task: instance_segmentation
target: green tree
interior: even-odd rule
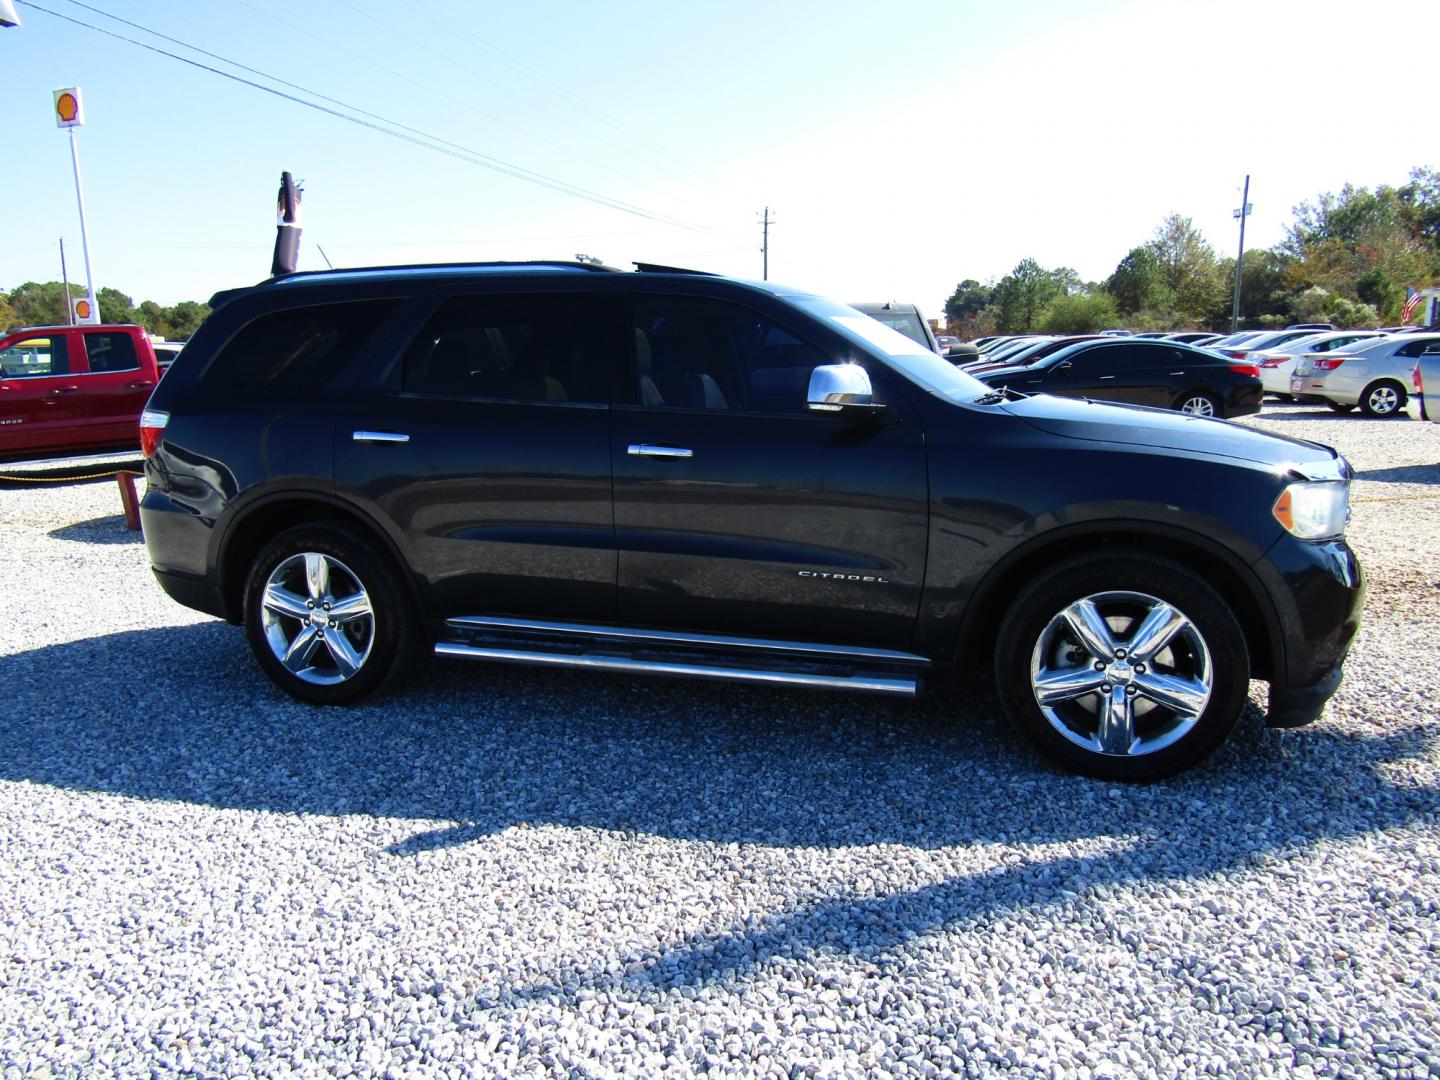
[[[1159,261],[1153,250],[1146,245],[1132,249],[1120,262],[1103,287],[1114,299],[1117,312],[1128,317],[1144,309],[1173,306],[1174,297],[1162,279]]]
[[[167,337],[188,339],[209,315],[211,310],[208,305],[194,301],[182,301],[166,310],[169,326]]]
[[[18,313],[10,304],[6,294],[0,292],[0,332],[4,332],[10,328],[24,324]]]
[[[38,283],[31,281],[20,285],[10,293],[9,303],[18,316],[21,325],[55,325],[68,323],[68,316],[64,295],[64,286],[59,282]],[[83,287],[71,284],[71,295],[83,295],[85,291]]]
[[[135,323],[136,313],[131,298],[115,289],[107,287],[98,290],[97,299],[101,321],[107,323]]]
[[[1119,318],[1115,301],[1107,292],[1096,291],[1088,294],[1070,294],[1057,297],[1047,308],[1040,319],[1038,328],[1044,333],[1065,334],[1092,333],[1100,329],[1117,325]]]
[[[1034,259],[1025,258],[996,286],[997,328],[1002,333],[1020,333],[1032,331],[1038,323],[1040,316],[1053,300],[1064,294],[1066,288],[1064,272],[1049,271],[1039,265]],[[1074,276],[1073,271],[1069,271],[1070,278]]]
[[[1161,224],[1147,246],[1154,256],[1158,265],[1160,279],[1173,297],[1174,308],[1181,321],[1191,323],[1200,320],[1213,309],[1217,298],[1223,293],[1224,283],[1221,278],[1219,263],[1212,247],[1194,227],[1191,218],[1172,213]]]
[[[975,316],[993,303],[995,294],[995,286],[983,284],[973,279],[967,279],[958,283],[954,291],[944,305],[944,313],[950,322],[957,323]]]

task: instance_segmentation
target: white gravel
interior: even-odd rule
[[[0,821],[0,1075],[636,1075],[911,1076],[1440,1075],[1440,753],[1440,427],[1279,405],[1246,424],[1337,444],[1360,471],[1351,536],[1372,582],[1366,620],[1340,692],[1319,724],[1291,733],[1264,730],[1256,713],[1212,763],[1172,783],[1123,788],[1055,773],[998,723],[989,688],[959,689],[916,703],[463,664],[439,664],[402,698],[347,711],[309,711],[270,689],[237,630],[173,605],[151,580],[138,536],[124,531],[113,481],[51,486],[0,482]]]

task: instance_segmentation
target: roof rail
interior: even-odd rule
[[[701,276],[718,276],[712,272],[645,262],[634,262],[637,272],[646,273],[670,273]]]
[[[338,267],[322,270],[297,271],[268,278],[264,283],[316,276],[323,277],[334,274],[407,270],[467,269],[473,268],[546,266],[606,273],[620,272],[617,268],[602,264],[565,260],[501,260],[497,261],[478,261]]]

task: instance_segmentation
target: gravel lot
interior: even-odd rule
[[[1351,536],[1371,581],[1367,620],[1340,692],[1318,725],[1282,734],[1249,715],[1234,741],[1203,768],[1172,783],[1124,788],[1058,774],[1035,759],[998,719],[989,687],[954,690],[915,703],[439,662],[404,698],[346,711],[309,711],[270,689],[237,630],[172,604],[151,579],[138,535],[124,530],[114,483],[0,484],[0,549],[6,569],[0,647],[0,1074],[610,1075],[623,1074],[847,1075],[1440,1075],[1440,656],[1440,425],[1365,420],[1292,404],[1245,423],[1339,445],[1359,471]]]

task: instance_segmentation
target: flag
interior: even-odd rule
[[[1413,288],[1407,288],[1407,294],[1405,302],[1402,309],[1402,323],[1407,323],[1421,299],[1421,293]]]

